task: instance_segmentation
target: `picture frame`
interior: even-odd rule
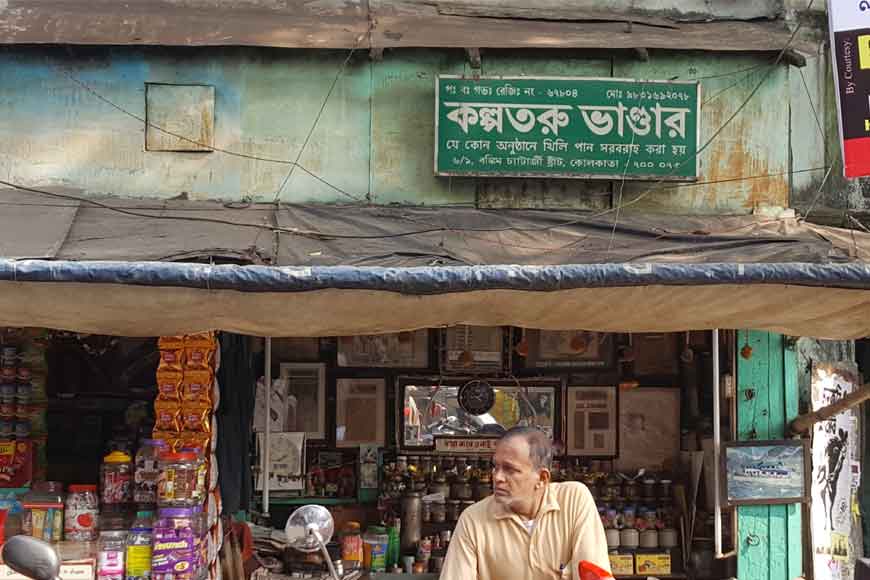
[[[615,367],[615,343],[613,334],[582,330],[558,331],[531,329],[524,329],[524,339],[529,348],[526,357],[526,368],[549,369],[557,369],[601,371],[610,370]]]
[[[281,362],[279,367],[280,371],[279,378],[286,381],[286,394],[285,407],[286,417],[282,431],[294,432],[298,431],[305,432],[307,440],[321,440],[326,438],[326,364],[320,363]]]
[[[534,415],[534,424],[554,439],[561,440],[564,428],[562,413],[563,391],[561,379],[549,377],[516,379],[496,378],[481,379],[473,374],[465,377],[401,376],[397,378],[395,396],[395,437],[402,453],[455,452],[458,446],[446,441],[482,441],[492,436],[499,436],[514,424],[514,411],[524,419]],[[496,404],[483,416],[470,416],[462,409],[458,399],[459,390],[467,383],[481,380],[496,389]],[[477,426],[470,433],[462,427]],[[488,449],[480,449],[477,453],[489,453]]]
[[[811,486],[811,465],[809,440],[805,439],[787,440],[760,440],[723,443],[720,464],[722,476],[721,496],[723,505],[729,507],[743,505],[767,505],[805,503],[809,502]]]
[[[427,368],[429,364],[429,329],[423,329],[414,331],[373,335],[342,336],[338,338],[337,362],[339,367],[410,368]]]
[[[347,378],[336,380],[336,448],[355,447],[363,445],[385,445],[386,433],[386,380],[382,378]]]
[[[616,385],[578,386],[569,384],[566,388],[565,406],[566,416],[566,454],[570,456],[613,458],[619,454],[618,401],[618,389]]]

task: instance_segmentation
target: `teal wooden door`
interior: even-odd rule
[[[787,344],[782,335],[756,331],[739,331],[738,336],[738,350],[737,431],[739,440],[768,439],[780,439],[785,437],[788,423],[798,415],[797,359],[793,344]],[[742,506],[738,508],[738,579],[743,580],[792,580],[802,575],[802,543],[801,508],[798,504],[765,506]],[[746,344],[752,349],[748,359],[742,355],[748,351]]]

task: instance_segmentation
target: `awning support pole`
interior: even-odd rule
[[[724,558],[722,547],[722,511],[720,493],[720,455],[721,451],[720,382],[719,337],[719,328],[712,329],[713,407],[713,457],[714,465],[713,469],[714,501],[714,540],[715,558]]]
[[[265,337],[265,354],[264,358],[265,368],[265,395],[266,399],[265,430],[262,472],[264,477],[263,482],[262,511],[265,516],[269,516],[270,512],[270,472],[271,460],[270,456],[271,448],[271,412],[272,390],[272,341],[271,337]]]

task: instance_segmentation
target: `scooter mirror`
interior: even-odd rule
[[[57,580],[60,570],[60,559],[53,547],[47,543],[32,537],[20,535],[11,538],[3,545],[2,556],[4,563],[16,572],[34,580]]]

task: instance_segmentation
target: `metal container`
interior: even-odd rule
[[[414,550],[421,538],[422,530],[422,512],[423,508],[422,495],[416,492],[412,492],[404,495],[401,500],[401,519],[400,548],[403,553]]]
[[[493,491],[491,482],[485,481],[477,481],[474,485],[474,493],[473,495],[474,499],[478,501],[484,499],[489,496],[492,495]]]
[[[639,547],[645,549],[655,549],[659,547],[659,532],[655,529],[647,529],[639,533]]]
[[[430,494],[440,493],[444,495],[445,500],[450,499],[450,494],[451,486],[442,475],[439,475],[429,483],[428,492]]]
[[[447,501],[447,521],[453,522],[458,521],[461,510],[461,504],[460,500],[454,500]]]
[[[451,499],[457,499],[463,501],[471,500],[473,497],[473,489],[471,484],[466,478],[457,478],[453,483],[451,487]]]

